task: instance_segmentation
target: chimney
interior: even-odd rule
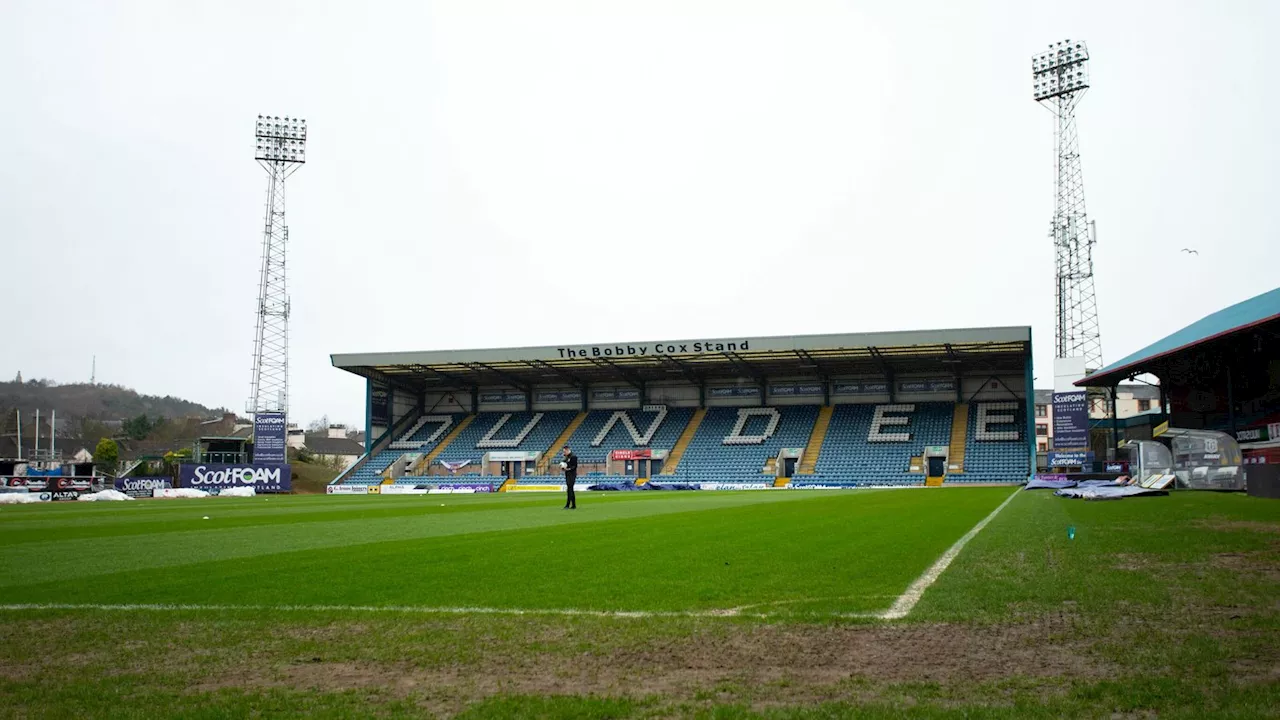
[[[340,439],[346,437],[346,429],[345,425],[337,424],[339,425],[329,425],[328,430],[328,438],[332,439],[336,438]]]

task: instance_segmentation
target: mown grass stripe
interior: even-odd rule
[[[578,511],[564,512],[552,503],[510,510],[494,507],[475,512],[447,513],[422,503],[420,514],[371,519],[357,516],[344,520],[303,523],[270,523],[224,528],[218,525],[224,519],[234,520],[235,515],[229,507],[218,513],[214,505],[190,505],[186,529],[159,533],[18,542],[8,539],[0,544],[0,588],[26,585],[152,568],[173,567],[229,559],[242,560],[297,551],[351,547],[389,542],[580,524],[772,503],[787,503],[819,500],[819,495],[795,492],[747,492],[673,496],[653,501],[612,501],[588,504],[584,502]],[[104,552],[104,543],[114,544],[111,552]],[[202,520],[204,513],[210,513],[211,520]]]

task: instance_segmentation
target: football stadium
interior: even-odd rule
[[[125,417],[115,404],[204,406],[97,382],[72,384],[96,443],[59,450],[71,440],[64,412],[0,434],[0,718],[1280,718],[1280,288],[1241,299],[1275,246],[1236,251],[1237,236],[1266,235],[1265,203],[1251,202],[1264,187],[1237,154],[1272,172],[1265,123],[1249,136],[1239,99],[1120,124],[1109,145],[1135,154],[1112,166],[1127,256],[1138,260],[1107,291],[1135,289],[1119,327],[1128,349],[1182,327],[1118,361],[1105,363],[1094,283],[1096,226],[1086,213],[1075,108],[1090,85],[1083,41],[1059,40],[1032,57],[1028,94],[1054,114],[1056,277],[1044,257],[1017,253],[1044,228],[1030,228],[1023,155],[1032,146],[983,105],[1010,84],[996,64],[1013,29],[989,32],[994,11],[907,8],[894,35],[878,16],[893,4],[779,25],[797,3],[751,18],[733,2],[713,12],[644,15],[598,3],[546,12],[539,4],[429,3],[434,13],[417,19],[414,3],[312,23],[320,9],[266,5],[222,19],[208,8],[116,11],[98,29],[88,8],[15,12],[40,102],[16,115],[45,130],[18,191],[54,176],[65,208],[20,194],[7,228],[25,245],[87,258],[101,277],[148,277],[154,291],[136,302],[131,282],[118,293],[133,303],[101,323],[131,361],[214,387],[237,364],[214,351],[229,320],[222,217],[251,195],[199,194],[199,209],[167,217],[189,189],[172,164],[206,143],[204,163],[234,145],[217,108],[242,106],[250,84],[304,106],[323,97],[327,174],[290,198],[323,206],[291,239],[284,184],[308,161],[305,118],[258,114],[253,159],[267,173],[248,416]],[[1215,31],[1192,44],[1146,38],[1146,15],[1104,11],[1129,76],[1173,92],[1210,84],[1182,71],[1174,44],[1196,48],[1196,67],[1237,48],[1266,46],[1194,17]],[[461,345],[553,342],[561,324],[594,339],[638,316],[704,337],[443,350],[442,337],[488,337]],[[57,86],[45,71],[82,39],[68,17],[90,16],[94,56],[73,74],[91,85]],[[51,342],[57,311],[39,314],[39,333],[12,335],[27,356],[95,349],[70,332]],[[291,350],[288,243],[320,261],[300,266],[308,316]],[[1139,236],[1212,235],[1208,270]],[[1055,307],[1053,368],[1034,364],[1032,322]],[[328,408],[309,435],[299,416],[327,404],[363,412],[363,430],[329,422]],[[47,271],[14,272],[15,295],[52,303]],[[735,175],[769,177],[716,203],[706,188]],[[1264,85],[1262,64],[1229,57],[1240,87]],[[233,26],[254,54],[238,71],[223,32]],[[741,209],[792,192],[771,223]],[[425,350],[332,353],[391,338]],[[21,373],[8,387],[50,395],[62,387]],[[1146,185],[1205,183],[1141,205]],[[634,290],[677,298],[676,323]],[[234,100],[216,94],[218,72],[236,72]],[[1045,265],[1043,283],[1000,285]],[[792,302],[761,319],[747,303]],[[234,170],[212,165],[202,176],[221,186]],[[128,37],[99,57],[98,34]],[[1193,322],[1186,309],[1232,304]],[[128,105],[66,105],[94,95]],[[1114,117],[1138,117],[1131,105],[1110,106]]]
[[[1037,473],[1030,429],[1031,335],[1027,326],[863,334],[612,343],[605,345],[333,355],[332,365],[364,378],[370,451],[318,495],[276,494],[120,503],[33,503],[0,512],[3,716],[390,717],[925,717],[1273,716],[1277,702],[1280,505],[1251,493],[1145,489],[1110,480],[1082,480],[1086,493],[1132,489],[1141,494],[1117,503],[1073,499],[1030,487],[1099,473]],[[1206,319],[1136,355],[1179,364],[1227,343],[1235,372],[1254,377],[1280,313],[1272,293]],[[564,445],[579,455],[578,510],[562,512]],[[1092,377],[1110,384],[1137,360],[1128,358]],[[1223,428],[1230,419],[1205,416],[1190,425]]]

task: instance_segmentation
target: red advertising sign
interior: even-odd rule
[[[614,460],[629,460],[650,459],[652,456],[652,451],[649,449],[635,449],[631,450],[613,450],[610,457]]]

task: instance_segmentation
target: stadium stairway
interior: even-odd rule
[[[426,475],[431,465],[448,446],[454,440],[466,429],[477,416],[476,414],[469,414],[456,424],[450,432],[429,452],[422,457],[409,474],[418,475]]]
[[[674,475],[681,460],[707,413],[706,408],[698,408],[664,462],[661,474],[665,476]]]
[[[947,474],[963,474],[966,451],[969,408],[968,404],[958,403],[954,407],[948,455]]]
[[[400,451],[390,449],[391,444],[413,426],[417,418],[411,415],[407,415],[375,442],[371,440],[371,445],[356,462],[337,476],[331,484],[340,484],[347,483],[365,485],[377,485],[380,480],[382,470],[399,456]]]
[[[507,478],[503,483],[498,489],[498,492],[506,492],[515,486],[519,481],[515,478]]]
[[[535,475],[549,475],[550,466],[558,450],[568,443],[571,437],[588,417],[589,412],[580,412],[554,441],[548,449],[539,458],[536,465]]]
[[[813,475],[831,420],[834,408],[830,406],[822,406],[802,456],[801,462],[795,473],[797,475]]]

